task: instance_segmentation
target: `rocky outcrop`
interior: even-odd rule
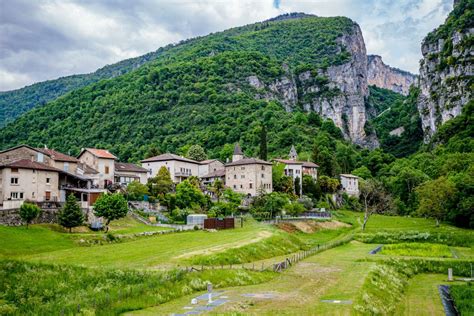
[[[428,35],[424,40],[421,47],[423,58],[420,63],[420,75],[419,82],[421,91],[418,100],[418,110],[421,117],[424,134],[424,141],[428,142],[441,124],[460,114],[464,105],[472,99],[473,73],[473,65],[474,53],[472,45],[474,30],[471,26],[467,25],[463,28],[458,25],[455,29],[446,24]],[[466,1],[459,1],[457,10],[453,11],[447,19],[458,19],[462,21],[463,11],[467,11],[470,4]]]
[[[375,135],[367,135],[364,128],[367,118],[365,103],[368,96],[367,71],[367,58],[365,45],[361,31],[358,25],[354,24],[351,32],[340,37],[339,42],[351,55],[351,59],[346,63],[319,70],[315,77],[310,71],[299,74],[299,80],[301,84],[304,97],[304,101],[303,106],[307,111],[312,110],[317,112],[323,117],[332,119],[336,125],[342,130],[345,137],[353,142],[362,146],[371,148],[378,147],[378,142]]]
[[[330,119],[341,129],[345,138],[359,145],[370,148],[378,148],[379,144],[375,134],[367,135],[365,129],[367,118],[366,108],[365,104],[369,93],[367,79],[367,58],[364,40],[359,26],[354,23],[350,32],[341,36],[338,40],[340,52],[345,49],[352,56],[348,62],[315,71],[305,71],[294,76],[286,65],[282,65],[285,75],[271,83],[266,84],[255,75],[247,77],[247,83],[256,90],[256,99],[277,100],[289,111],[300,105],[307,111],[315,111],[323,117]]]
[[[368,55],[368,61],[367,80],[369,85],[374,85],[380,88],[385,88],[404,95],[408,95],[410,86],[416,82],[417,76],[411,73],[395,68],[391,67],[387,65],[382,61],[382,57],[377,55]]]

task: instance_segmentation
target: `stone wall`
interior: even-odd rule
[[[13,209],[11,210],[0,210],[0,225],[15,226],[19,226],[24,224],[21,219],[19,213],[19,209]],[[40,215],[37,219],[33,221],[34,224],[41,223],[56,223],[58,215],[59,209],[47,209],[42,211]]]

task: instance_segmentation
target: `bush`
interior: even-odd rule
[[[356,234],[355,239],[365,243],[392,244],[392,243],[409,242],[435,243],[444,244],[450,246],[471,247],[474,243],[474,234],[469,234],[461,232],[441,232],[435,233],[429,232],[407,231],[405,232],[388,232],[366,233],[360,233]]]
[[[21,218],[26,223],[27,229],[29,224],[41,214],[41,210],[37,205],[32,203],[25,202],[21,205],[19,214]]]

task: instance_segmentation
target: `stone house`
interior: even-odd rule
[[[238,144],[236,144],[232,158],[232,162],[225,164],[225,185],[237,192],[245,194],[248,196],[256,196],[260,189],[264,190],[268,193],[272,192],[272,163],[255,158],[245,158],[243,153]]]
[[[137,181],[143,184],[147,184],[147,176],[148,170],[131,163],[127,163],[115,162],[115,167],[114,182],[125,186],[134,181]]]
[[[81,151],[77,158],[78,158],[80,162],[97,171],[97,175],[98,183],[93,183],[98,186],[98,188],[102,189],[106,188],[114,183],[115,168],[115,164],[117,157],[112,154],[107,150],[103,149],[89,148],[85,148],[81,150]]]
[[[28,200],[36,202],[58,202],[60,199],[59,184],[59,177],[61,170],[55,168],[42,163],[37,162],[30,159],[20,159],[0,165],[0,204],[3,209],[10,209],[19,208],[24,201]]]
[[[145,159],[141,161],[142,167],[148,171],[147,176],[149,178],[156,176],[159,170],[162,166],[166,167],[170,173],[171,178],[174,183],[179,183],[192,176],[199,177],[199,169],[200,163],[197,161],[173,154],[169,153],[165,153],[157,156]]]
[[[351,174],[340,174],[340,178],[342,189],[342,191],[346,193],[351,196],[358,197],[360,193],[359,188],[359,177],[356,176]]]
[[[29,185],[25,187],[23,191],[17,193],[13,192],[13,196],[18,197],[15,204],[19,207],[23,201],[27,199],[36,202],[54,201],[55,202],[65,202],[66,196],[72,193],[77,197],[83,208],[89,208],[104,190],[94,186],[94,182],[98,183],[99,179],[98,172],[84,164],[74,157],[62,153],[52,149],[44,148],[36,148],[26,145],[20,145],[0,152],[0,165],[6,168],[12,163],[26,165],[26,161],[32,162],[29,169],[18,174],[18,181],[23,184],[28,184],[31,179],[31,173],[44,174],[45,168],[54,169],[57,173],[57,182],[55,177],[48,177],[36,176],[36,185],[40,189],[35,189]],[[36,198],[31,198],[39,192],[46,192]],[[41,188],[47,188],[52,193],[46,193],[48,191]],[[38,169],[32,169],[33,166]],[[47,181],[51,181],[49,185]]]
[[[198,175],[199,177],[203,177],[208,174],[216,172],[220,170],[224,170],[225,168],[223,163],[217,159],[209,159],[211,160],[207,160],[201,161],[199,162],[198,171]]]

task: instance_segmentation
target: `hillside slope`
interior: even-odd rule
[[[73,90],[81,88],[103,79],[107,79],[122,75],[137,68],[147,62],[156,58],[166,48],[162,48],[157,51],[149,53],[142,56],[121,61],[117,63],[103,67],[92,73],[86,74],[81,74],[63,77],[54,80],[50,80],[33,84],[20,89],[10,91],[0,92],[0,127],[12,121],[24,113],[37,106],[42,106],[51,101]]]
[[[186,144],[199,143],[215,154],[223,145],[241,141],[249,149],[256,148],[258,143],[255,131],[261,122],[268,126],[270,147],[286,148],[292,143],[308,143],[319,127],[312,124],[303,110],[314,111],[333,120],[347,138],[360,145],[377,146],[374,135],[367,136],[364,129],[366,121],[365,104],[368,95],[366,50],[358,24],[344,17],[326,18],[307,16],[297,18],[279,19],[232,29],[190,41],[163,51],[158,58],[125,75],[95,83],[74,91],[42,107],[36,108],[0,130],[0,149],[24,142],[34,145],[46,144],[52,148],[74,152],[85,146],[98,146],[110,148],[122,158],[141,158],[150,146],[157,146],[164,150],[175,151]]]
[[[474,0],[461,0],[455,2],[453,11],[449,15],[444,24],[426,36],[422,44],[423,58],[420,63],[420,85],[421,91],[418,101],[418,108],[422,121],[425,142],[429,141],[438,128],[447,121],[461,114],[463,107],[472,99],[474,87],[473,75],[474,17]]]

